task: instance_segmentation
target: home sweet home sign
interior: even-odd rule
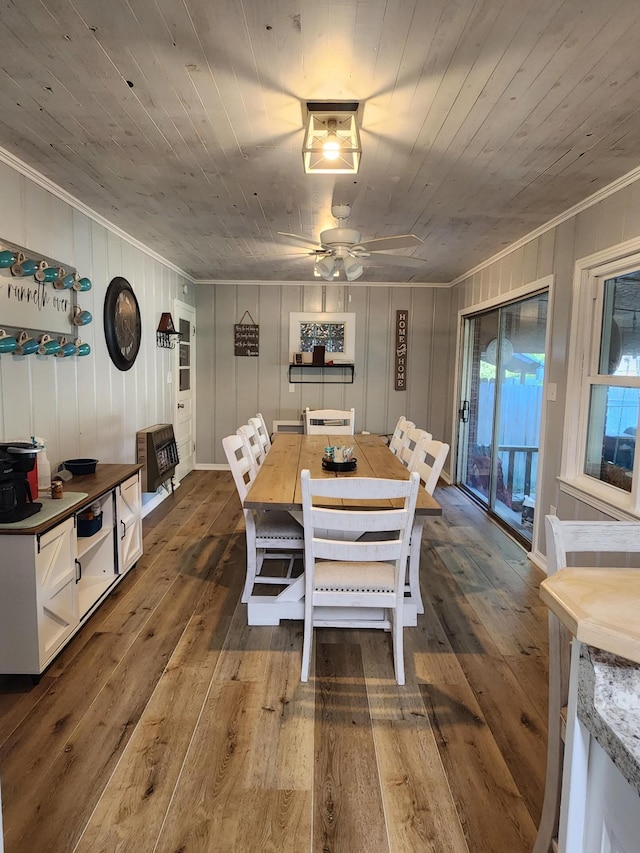
[[[395,340],[395,391],[406,391],[406,381],[408,353],[408,310],[396,310]]]

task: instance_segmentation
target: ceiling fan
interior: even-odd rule
[[[370,263],[391,264],[402,264],[406,266],[424,266],[425,260],[412,257],[380,254],[382,250],[414,247],[422,244],[423,240],[410,234],[362,240],[360,232],[344,226],[351,213],[350,205],[332,205],[331,213],[338,221],[338,227],[321,231],[319,244],[301,235],[278,232],[280,236],[309,248],[308,254],[316,257],[315,273],[329,282],[337,275],[341,261],[347,280],[352,281],[358,279],[364,272],[363,260],[370,259]]]

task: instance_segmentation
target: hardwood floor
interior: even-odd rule
[[[405,634],[406,687],[395,684],[389,636],[381,630],[317,630],[314,679],[300,683],[302,625],[291,621],[275,627],[247,627],[245,606],[239,602],[244,572],[244,534],[240,507],[230,473],[192,472],[173,496],[145,519],[144,556],[34,687],[29,677],[0,676],[0,770],[7,853],[258,851],[333,853],[410,853],[530,853],[542,802],[546,743],[547,661],[546,610],[537,597],[541,573],[527,562],[524,552],[454,487],[435,491],[445,513],[425,524],[421,573],[426,612]]]

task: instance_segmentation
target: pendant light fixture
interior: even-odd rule
[[[339,103],[335,102],[306,102],[305,137],[303,145],[303,158],[305,173],[310,174],[356,174],[359,168],[362,151],[359,132],[359,112],[360,104],[356,102]]]

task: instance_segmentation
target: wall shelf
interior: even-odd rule
[[[332,364],[334,365],[294,364],[290,364],[288,372],[290,384],[352,384],[354,380],[354,364],[346,363]]]

